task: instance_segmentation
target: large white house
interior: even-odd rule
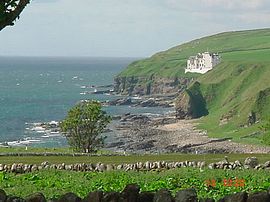
[[[187,61],[187,66],[185,70],[185,73],[190,72],[195,73],[199,73],[203,74],[212,69],[213,69],[213,67],[220,63],[220,58],[219,54],[215,53],[203,52],[205,53],[199,53],[195,56],[191,56]]]

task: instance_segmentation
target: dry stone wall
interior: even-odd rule
[[[0,164],[0,172],[5,171],[5,172],[22,173],[26,173],[39,171],[44,170],[64,170],[69,171],[92,172],[102,172],[115,170],[130,171],[137,171],[166,170],[186,167],[202,169],[224,169],[228,170],[245,169],[257,169],[255,170],[264,169],[270,169],[270,160],[260,165],[257,157],[247,157],[243,163],[237,160],[233,162],[229,162],[226,157],[224,160],[218,162],[207,164],[203,161],[193,161],[171,162],[160,161],[152,162],[148,162],[150,161],[143,162],[119,164],[90,163],[88,164],[83,163],[69,164],[62,163],[60,164],[51,164],[48,162],[44,162],[39,165],[35,164],[25,164],[21,163],[5,164]]]
[[[131,184],[126,186],[122,192],[105,192],[99,191],[91,192],[84,198],[79,198],[76,194],[72,193],[67,193],[57,198],[47,200],[42,193],[37,193],[30,195],[23,199],[19,197],[7,195],[4,190],[0,190],[0,201],[3,202],[60,202],[215,202],[215,200],[211,198],[201,199],[198,198],[196,191],[193,187],[188,189],[178,191],[174,197],[169,190],[165,189],[161,189],[156,192],[140,192],[140,187],[135,184]],[[225,197],[218,200],[218,202],[270,202],[270,197],[269,192],[260,192],[248,194],[244,192],[234,194],[225,196]]]

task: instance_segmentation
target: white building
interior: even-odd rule
[[[213,53],[205,52],[203,53],[199,53],[195,56],[191,56],[187,61],[187,66],[185,70],[185,73],[190,72],[195,73],[199,73],[203,74],[212,69],[213,69],[213,67],[220,63],[220,58],[219,54]]]

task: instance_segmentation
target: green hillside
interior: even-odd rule
[[[232,32],[228,32],[198,39],[156,54],[150,58],[135,62],[129,65],[124,71],[120,73],[119,77],[147,77],[151,75],[156,75],[162,77],[197,77],[197,82],[199,82],[199,89],[206,102],[207,108],[209,115],[200,119],[200,128],[207,130],[209,135],[215,137],[230,137],[235,141],[250,143],[263,144],[270,143],[270,138],[258,128],[270,117],[270,29],[255,30]],[[219,52],[223,61],[212,70],[203,75],[189,73],[188,75],[184,74],[184,69],[186,65],[186,59],[190,56],[208,50],[211,52]],[[251,112],[256,115],[256,124],[248,124],[248,117]],[[192,89],[192,83],[189,89]]]
[[[201,76],[197,81],[201,84],[200,88],[207,103],[207,107],[209,111],[209,115],[201,120],[201,127],[208,130],[209,134],[216,137],[231,137],[236,141],[258,143],[258,144],[262,143],[263,135],[259,129],[259,126],[270,117],[270,49],[263,49],[261,50],[237,51],[223,54],[223,62],[218,67],[204,75]],[[255,112],[257,124],[252,125],[248,125],[248,117],[251,112]]]
[[[183,76],[187,77],[191,76],[194,77],[194,74],[184,74],[184,69],[186,65],[186,61],[189,56],[194,55],[200,52],[204,52],[208,50],[211,52],[218,52],[225,56],[224,61],[226,61],[227,55],[231,52],[246,50],[250,50],[250,51],[259,49],[266,49],[270,48],[270,29],[262,29],[260,30],[242,31],[232,32],[228,32],[206,37],[189,42],[175,47],[163,52],[158,53],[149,58],[142,60],[136,61],[131,64],[117,76],[122,77],[129,77],[131,76],[146,77],[154,75],[165,77],[179,77]],[[237,59],[238,56],[232,57],[234,56],[228,56],[232,60]],[[241,55],[240,51],[237,55]],[[264,57],[263,55],[258,57]]]

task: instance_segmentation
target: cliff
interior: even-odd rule
[[[114,88],[115,92],[125,95],[140,95],[161,94],[167,94],[180,92],[187,88],[192,79],[183,77],[184,78],[174,78],[150,77],[137,77],[131,76],[133,77],[116,77],[115,79],[115,83]]]
[[[176,117],[179,119],[184,119],[197,118],[208,115],[208,111],[206,107],[206,102],[203,96],[200,88],[200,84],[199,82],[195,82],[190,88],[180,93],[175,105],[176,107]]]

